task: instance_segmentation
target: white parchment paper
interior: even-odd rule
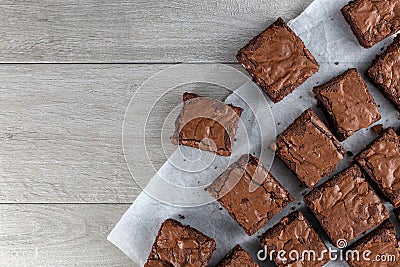
[[[277,133],[282,131],[307,108],[312,107],[322,119],[322,113],[316,106],[316,102],[312,93],[312,87],[321,84],[342,73],[349,68],[356,68],[364,74],[377,54],[381,53],[383,48],[391,43],[392,38],[388,38],[370,49],[365,49],[360,46],[340,12],[341,7],[347,4],[348,0],[316,0],[298,17],[287,24],[300,36],[320,64],[320,71],[277,105],[269,101],[274,119]],[[189,224],[217,241],[217,249],[212,258],[211,265],[217,263],[235,244],[239,243],[255,258],[256,252],[260,249],[257,234],[249,238],[238,224],[234,222],[225,210],[220,210],[219,204],[214,202],[198,207],[186,208],[165,204],[153,198],[146,193],[142,193],[124,215],[107,238],[138,264],[143,265],[148,255],[160,225],[166,218],[174,218],[185,224]],[[272,124],[271,120],[265,119],[265,102],[263,97],[248,84],[244,84],[225,100],[248,110],[249,102],[253,109],[245,111],[242,116],[242,123],[239,127],[237,141],[234,146],[233,161],[243,153],[250,152],[259,153],[261,144],[271,142],[275,136],[275,127],[267,127],[265,132],[260,133],[259,124]],[[165,163],[151,182],[148,189],[162,191],[160,186],[165,178],[175,180],[192,182],[203,177],[207,177],[212,180],[216,178],[227,164],[228,160],[221,157],[217,157],[213,167],[205,170],[193,179],[193,174],[182,173],[169,163]],[[300,186],[298,180],[279,160],[275,160],[271,170],[275,177],[292,193],[296,200],[268,223],[260,232],[261,233],[276,223],[293,209],[303,208],[302,196],[307,190]],[[399,114],[382,93],[368,82],[368,86],[378,105],[383,118],[376,124],[381,124],[385,127],[400,127]],[[369,129],[363,129],[342,143],[346,150],[356,154],[377,136]],[[207,199],[208,195],[202,195],[203,191],[199,189],[199,195],[184,195],[166,190],[166,194],[173,195],[176,199],[192,201],[196,197]],[[348,166],[353,158],[348,155],[335,172],[336,173]],[[329,262],[328,266],[347,266],[342,262]],[[321,230],[317,229],[326,244],[331,246],[326,237]],[[267,153],[267,157],[261,161],[268,166],[271,156]],[[179,155],[173,154],[175,163],[181,160]],[[192,148],[184,148],[188,154]],[[246,146],[241,144],[245,141],[250,144]],[[254,123],[255,117],[259,119],[258,123]],[[390,205],[385,203],[390,210]]]

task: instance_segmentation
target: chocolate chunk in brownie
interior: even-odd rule
[[[345,18],[358,40],[360,44],[366,48],[369,48],[389,36],[394,34],[400,30],[400,0],[356,0],[350,2],[342,8],[342,12]]]
[[[181,112],[175,123],[176,127],[176,131],[171,139],[172,143],[198,148],[206,151],[210,151],[222,156],[230,156],[240,117],[243,109],[229,104],[225,104],[217,100],[189,93],[185,93],[183,97],[184,104]]]
[[[376,85],[394,105],[400,112],[400,35],[395,38],[395,39],[391,45],[387,49],[383,54],[379,55],[372,65],[368,71],[368,76],[372,83]]]
[[[308,207],[312,210],[332,241],[334,245],[338,245],[338,242],[343,239],[349,242],[358,236],[377,226],[389,217],[389,214],[382,202],[371,187],[366,181],[361,169],[356,165],[352,165],[351,167],[341,172],[331,180],[307,194],[304,199]]]
[[[302,183],[311,189],[322,178],[333,172],[338,163],[343,159],[346,152],[339,142],[330,131],[311,109],[308,109],[299,117],[284,131],[276,138],[276,152],[278,157],[295,173]]]
[[[356,69],[350,69],[341,75],[334,78],[330,81],[320,86],[314,87],[313,91],[315,96],[327,117],[336,135],[341,142],[351,136],[359,130],[368,127],[372,124],[381,119],[381,116],[377,106],[372,96],[369,91],[367,86],[360,74]]]
[[[397,267],[400,260],[400,241],[396,233],[395,227],[388,221],[386,221],[372,232],[355,243],[354,245],[350,246],[346,253],[346,260],[350,267],[363,267],[368,266],[375,267],[379,267],[383,266],[388,267]],[[348,251],[357,251],[356,255]],[[371,251],[367,255],[363,254],[366,251]],[[380,259],[383,261],[376,261]]]
[[[250,41],[246,46],[239,50],[236,57],[248,72],[253,79],[271,99],[275,103],[280,101],[286,96],[292,92],[310,77],[319,70],[319,65],[315,59],[305,46],[302,40],[288,27],[283,19],[280,18],[259,35]]]
[[[219,267],[259,267],[259,265],[255,263],[251,257],[246,251],[242,249],[240,245],[236,245],[234,249],[226,255],[226,257],[216,266]]]
[[[239,160],[230,166],[206,189],[228,212],[233,219],[239,223],[248,235],[253,235],[273,217],[289,204],[293,199],[289,192],[269,173],[256,157],[249,155],[242,155]]]
[[[374,133],[380,135],[382,133],[383,129],[383,125],[382,124],[378,124],[376,125],[371,128]]]
[[[178,222],[172,219],[167,219],[162,225],[154,243],[147,261],[144,266],[147,267],[156,267],[163,266],[167,267],[180,266],[187,266],[206,267],[216,247],[215,241],[211,238],[203,234],[197,230],[189,226],[185,226]]]
[[[370,179],[382,192],[386,198],[388,198],[395,207],[400,207],[400,136],[395,132],[393,128],[388,128],[383,134],[370,144],[368,145],[366,149],[359,154],[354,159],[368,175]]]
[[[278,267],[289,266],[317,267],[321,267],[329,261],[327,250],[327,248],[311,225],[301,212],[294,212],[281,220],[281,222],[271,228],[264,233],[261,238],[261,245],[265,253],[266,251],[269,257],[272,254],[272,259]],[[306,255],[302,253],[305,251],[315,251],[315,257],[310,254],[310,258]],[[277,255],[277,251],[284,251],[285,253],[284,257]],[[320,255],[324,256],[322,251],[326,251],[324,258]],[[293,253],[292,255],[291,251],[295,251],[299,254]],[[276,254],[271,252],[275,250]],[[287,258],[285,260],[281,258]]]

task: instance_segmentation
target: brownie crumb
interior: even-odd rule
[[[350,151],[347,151],[347,155],[350,157],[354,156],[354,153]]]
[[[380,134],[381,134],[383,129],[383,125],[381,124],[377,124],[379,125],[376,125],[371,128],[374,133],[379,135]]]
[[[339,65],[339,62],[334,62],[335,65]]]
[[[181,219],[185,219],[185,216],[180,214],[177,216]]]

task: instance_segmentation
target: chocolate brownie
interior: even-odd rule
[[[206,190],[227,210],[231,217],[239,223],[248,235],[253,235],[271,219],[275,215],[288,205],[293,199],[289,192],[269,173],[256,157],[249,155],[242,155],[239,160],[227,168]]]
[[[216,266],[219,267],[259,267],[259,265],[254,262],[251,257],[246,251],[242,249],[240,245],[236,245],[234,249]]]
[[[295,212],[290,214],[279,223],[268,230],[261,236],[261,246],[269,257],[272,251],[276,251],[276,253],[272,253],[272,259],[277,266],[294,266],[313,267],[322,266],[329,261],[326,246],[301,212]],[[306,251],[315,251],[315,259],[311,254],[307,255],[302,253]],[[280,251],[285,251],[285,255],[278,257],[277,252]],[[291,256],[290,251],[297,251],[299,255],[294,254]],[[325,255],[321,252],[326,251]]]
[[[367,146],[368,147],[354,158],[354,159],[368,175],[368,176],[377,187],[381,190],[385,197],[387,197],[395,207],[400,207],[400,136],[395,132],[393,128],[388,128],[384,133],[373,142]]]
[[[313,91],[315,96],[327,117],[334,130],[334,132],[341,142],[351,136],[360,129],[368,127],[372,124],[381,119],[381,116],[377,106],[372,96],[369,91],[367,86],[360,74],[356,69],[349,69],[349,70],[326,83],[320,86],[314,87]]]
[[[225,104],[217,100],[200,96],[195,94],[185,93],[183,97],[184,104],[181,112],[175,123],[176,130],[171,140],[173,144],[179,144],[196,148],[207,151],[210,151],[222,156],[230,156],[240,117],[243,109],[229,104]]]
[[[245,68],[253,79],[271,99],[275,103],[280,101],[293,91],[315,73],[319,70],[319,65],[315,59],[305,46],[302,40],[288,27],[283,19],[280,18],[258,36],[253,39],[244,47],[238,51],[236,58]]]
[[[377,57],[373,64],[369,69],[367,73],[369,78],[385,95],[394,105],[400,112],[400,35],[395,38],[395,39],[385,52]]]
[[[277,155],[297,176],[307,187],[312,188],[319,180],[332,172],[340,161],[344,158],[345,150],[339,142],[330,131],[311,109],[308,109],[299,117],[284,131],[276,138],[275,147]]]
[[[386,221],[372,232],[358,241],[347,250],[346,255],[353,255],[350,251],[359,251],[359,257],[354,253],[355,257],[349,256],[346,259],[350,267],[363,267],[367,266],[374,267],[379,267],[383,266],[388,267],[397,267],[400,260],[400,241],[397,236],[395,227],[388,221]],[[362,254],[366,251],[372,252],[367,256]],[[386,258],[386,261],[375,261],[377,260]]]
[[[377,43],[400,30],[400,0],[356,0],[351,2],[342,8],[342,12],[344,16],[358,40],[360,44],[366,48],[370,48]]]
[[[157,267],[161,266],[170,267],[187,266],[206,267],[216,247],[215,241],[211,238],[203,234],[197,230],[189,226],[185,226],[178,222],[172,219],[167,219],[162,225],[154,243],[147,261],[144,266],[147,267]]]
[[[339,244],[339,241],[344,239],[349,242],[358,236],[380,224],[390,216],[382,202],[367,182],[360,168],[356,165],[352,165],[351,167],[341,172],[331,180],[307,194],[304,199],[308,207],[312,210],[332,241],[334,245]]]

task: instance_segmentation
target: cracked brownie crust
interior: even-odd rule
[[[355,250],[361,252],[361,253],[368,250],[372,253],[368,256],[372,261],[378,256],[382,256],[382,255],[395,257],[395,261],[378,262],[378,261],[373,262],[364,259],[360,255],[360,260],[356,259],[351,259],[347,261],[350,267],[363,267],[367,266],[374,267],[379,267],[383,266],[388,267],[394,267],[398,266],[398,262],[400,259],[400,241],[397,237],[395,227],[388,221],[386,221],[375,230],[357,242],[348,249]]]
[[[295,250],[299,252],[310,250],[314,250],[318,256],[321,255],[323,250],[327,250],[326,246],[301,212],[294,212],[281,220],[281,222],[266,231],[261,238],[261,244],[262,248],[267,248],[267,251],[271,252],[273,250],[278,251],[282,250],[288,253],[292,250]],[[321,267],[330,260],[327,257],[320,261],[309,260],[301,257],[301,256],[296,260],[289,260],[284,262],[277,258],[276,253],[272,260],[280,267],[285,266]]]
[[[176,129],[174,134],[171,139],[173,144],[179,144],[201,149],[201,150],[210,151],[222,156],[229,156],[231,155],[234,138],[243,109],[229,104],[227,105],[217,100],[200,96],[195,94],[185,93],[183,97],[184,104],[181,112],[175,123]]]
[[[277,214],[291,202],[293,201],[293,197],[286,190],[265,168],[256,157],[249,155],[243,155],[239,160],[228,167],[226,171],[219,176],[206,190],[225,208],[233,219],[238,222],[249,236],[254,234],[267,223],[267,221]]]
[[[253,79],[271,99],[276,104],[293,91],[315,73],[319,70],[319,65],[315,59],[305,46],[302,40],[288,27],[283,19],[279,19],[258,36],[253,39],[244,47],[238,51],[236,58],[248,72]]]
[[[206,267],[216,247],[215,241],[190,226],[185,226],[178,222],[172,219],[167,219],[162,225],[159,231],[147,261],[144,266],[147,267],[174,267],[183,266]]]
[[[372,182],[377,186],[396,208],[400,206],[400,136],[397,135],[393,128],[388,128],[384,133],[373,142],[363,151],[358,155],[354,159],[368,175]]]
[[[370,48],[377,43],[400,30],[400,0],[356,0],[351,2],[342,8],[342,12],[345,18],[358,40],[360,44],[366,48]]]
[[[380,224],[390,216],[380,199],[366,181],[361,170],[357,165],[354,165],[340,173],[331,180],[319,187],[315,189],[305,196],[304,200],[308,207],[312,210],[332,241],[335,246],[341,238],[349,242],[358,236]]]
[[[259,267],[259,265],[254,262],[251,257],[247,252],[242,249],[240,245],[236,245],[234,249],[216,266],[219,267]]]
[[[395,39],[385,52],[377,57],[373,64],[369,69],[367,73],[369,78],[371,82],[375,84],[396,107],[399,112],[400,110],[400,35],[395,38]]]
[[[308,109],[299,117],[283,132],[276,138],[276,152],[278,156],[297,176],[307,187],[312,188],[322,178],[333,172],[338,163],[343,159],[345,152],[343,147],[330,131],[311,109]]]
[[[355,69],[349,69],[348,71],[326,83],[320,86],[314,87],[313,91],[316,98],[322,107],[323,110],[330,122],[338,139],[342,141],[346,139],[362,128],[368,127],[372,124],[381,119],[381,115],[375,102],[359,72]]]

